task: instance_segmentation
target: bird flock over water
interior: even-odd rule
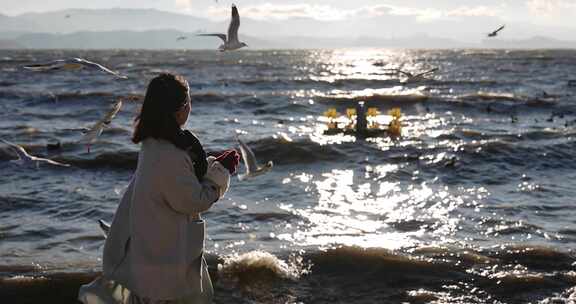
[[[81,58],[72,58],[68,59],[60,59],[45,63],[27,65],[22,68],[34,72],[43,72],[88,70],[107,74],[117,79],[127,79],[128,77],[117,72],[101,64]],[[216,49],[221,52],[234,51],[248,46],[247,44],[239,40],[240,16],[237,6],[233,4],[231,7],[231,17],[227,33],[207,33],[197,34],[197,36],[206,37],[216,37],[222,40],[222,44]],[[102,133],[111,123],[123,106],[123,100],[116,100],[106,114],[89,128],[83,130],[83,136],[77,143],[86,145],[89,154],[91,145],[95,144],[98,138]],[[259,165],[253,151],[240,138],[236,137],[246,170],[245,174],[239,174],[238,178],[242,180],[265,173],[273,167],[273,163],[270,161],[263,166]],[[14,143],[1,139],[0,140],[7,145],[15,152],[18,157],[14,162],[18,164],[37,168],[42,164],[46,164],[64,167],[68,167],[69,165],[51,160],[30,155],[23,147]],[[427,79],[426,77],[438,71],[436,67],[423,72],[415,73],[404,70],[400,68],[386,70],[404,77],[401,83],[406,83],[422,81]],[[495,37],[505,28],[504,24],[497,29],[487,34],[489,38]],[[187,37],[181,35],[176,38],[177,41],[187,40]],[[68,14],[64,18],[69,18],[72,16]]]
[[[44,63],[24,65],[23,69],[34,72],[46,72],[86,70],[103,73],[110,75],[117,79],[127,79],[128,77],[117,72],[101,64],[81,58],[71,58],[67,59],[59,59]],[[90,151],[91,145],[95,144],[98,138],[102,133],[111,123],[123,106],[123,101],[120,99],[113,102],[110,108],[101,119],[95,122],[91,127],[83,129],[83,135],[77,143],[86,145],[88,154]],[[211,36],[221,38],[224,43],[217,49],[221,52],[237,50],[247,46],[246,43],[239,41],[238,32],[240,25],[240,17],[236,5],[232,5],[231,12],[231,19],[227,34],[198,34],[198,36]],[[263,166],[259,165],[254,153],[250,147],[243,142],[240,138],[236,137],[246,170],[244,174],[238,174],[238,179],[243,180],[263,174],[270,170],[273,166],[272,160],[268,162]],[[1,142],[6,145],[18,156],[18,160],[11,160],[15,164],[38,169],[42,163],[44,164],[61,167],[69,167],[71,165],[49,159],[30,155],[22,146],[0,138]],[[177,41],[188,39],[186,36],[178,36]],[[69,18],[72,16],[68,14],[65,18]],[[61,147],[59,142],[56,147]]]

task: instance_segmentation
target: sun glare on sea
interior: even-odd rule
[[[481,189],[468,189],[464,191],[442,187],[426,182],[408,185],[395,181],[393,177],[402,169],[402,165],[392,164],[384,164],[375,166],[367,166],[361,170],[335,169],[317,176],[302,173],[303,179],[294,178],[293,182],[297,181],[306,186],[304,190],[316,197],[317,204],[299,209],[291,205],[280,206],[284,210],[292,212],[305,219],[293,233],[278,234],[279,239],[300,245],[326,247],[344,245],[393,249],[405,248],[423,244],[430,244],[430,240],[434,239],[439,243],[452,242],[454,233],[458,230],[462,220],[461,216],[453,213],[457,208],[475,199]]]
[[[377,85],[367,88],[359,85],[357,89],[334,89],[326,91],[314,91],[299,97],[314,98],[312,103],[319,112],[315,119],[308,119],[299,127],[293,127],[290,131],[292,136],[303,136],[321,145],[340,146],[361,145],[373,148],[372,154],[358,155],[359,160],[366,158],[366,162],[348,163],[322,173],[302,173],[305,179],[292,178],[290,183],[298,183],[314,198],[315,204],[300,208],[290,205],[282,206],[285,210],[295,213],[306,220],[294,232],[278,235],[280,239],[296,244],[316,246],[348,245],[394,249],[409,247],[436,241],[440,243],[451,242],[462,220],[461,214],[454,211],[464,204],[478,201],[469,193],[476,193],[476,189],[455,189],[445,186],[435,178],[421,178],[417,166],[418,162],[442,165],[450,160],[462,145],[461,141],[441,138],[454,132],[449,115],[439,115],[428,109],[429,90],[425,84],[398,85],[398,75],[391,74],[389,70],[402,68],[413,72],[427,68],[414,51],[390,50],[347,50],[311,51],[309,77],[315,80],[333,83],[342,80],[376,80]],[[355,105],[360,101],[366,101],[370,110],[369,121],[371,126],[385,130],[395,118],[393,112],[398,110],[402,133],[397,137],[385,132],[373,137],[360,138],[353,132],[356,121]],[[408,151],[413,155],[394,155],[395,151]],[[388,162],[383,155],[391,155],[397,160]],[[405,63],[399,67],[398,62]]]

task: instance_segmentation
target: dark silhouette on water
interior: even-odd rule
[[[49,143],[46,145],[46,149],[49,151],[56,151],[61,149],[62,147],[60,140],[55,143]]]
[[[504,29],[505,27],[505,25],[502,25],[501,27],[494,31],[487,34],[489,35],[486,36],[491,37],[496,37],[500,31]]]

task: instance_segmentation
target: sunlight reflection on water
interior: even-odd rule
[[[278,234],[278,239],[305,246],[329,246],[339,244],[395,249],[415,246],[424,243],[430,244],[431,239],[441,243],[451,242],[454,234],[458,229],[463,217],[453,212],[467,203],[486,196],[483,190],[474,188],[453,190],[446,186],[430,185],[426,182],[408,185],[397,182],[382,180],[386,175],[396,173],[402,169],[400,165],[384,164],[367,168],[365,176],[351,170],[334,169],[319,176],[302,173],[285,182],[300,182],[307,192],[317,195],[317,205],[304,208],[296,208],[292,205],[280,206],[285,210],[296,214],[305,219],[293,233]]]

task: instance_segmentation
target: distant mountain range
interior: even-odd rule
[[[220,43],[219,38],[207,37],[197,37],[196,33],[209,32],[223,32],[227,27],[227,22],[215,22],[207,19],[186,15],[150,9],[122,9],[117,8],[98,10],[74,9],[44,13],[29,13],[17,16],[0,15],[0,48],[68,48],[91,49],[114,48],[163,49],[215,49]],[[485,39],[484,24],[496,24],[499,20],[470,20],[464,28],[454,23],[440,22],[424,26],[406,18],[397,16],[382,18],[369,18],[365,20],[339,21],[321,21],[309,18],[293,18],[289,20],[275,20],[267,21],[242,18],[241,39],[249,45],[250,49],[275,48],[319,48],[364,47],[428,48],[576,48],[576,41],[566,41],[539,36],[512,39],[506,38]],[[508,29],[502,37],[516,37],[526,33],[539,33],[537,28],[529,25],[518,25],[512,29]],[[415,34],[405,28],[422,28],[439,37],[428,34]],[[440,38],[452,33],[461,39]],[[557,29],[558,34],[563,37],[564,29]],[[185,40],[175,40],[180,36],[186,36]],[[306,36],[294,34],[306,32]],[[477,37],[474,42],[468,37]],[[393,37],[386,33],[394,33]]]

